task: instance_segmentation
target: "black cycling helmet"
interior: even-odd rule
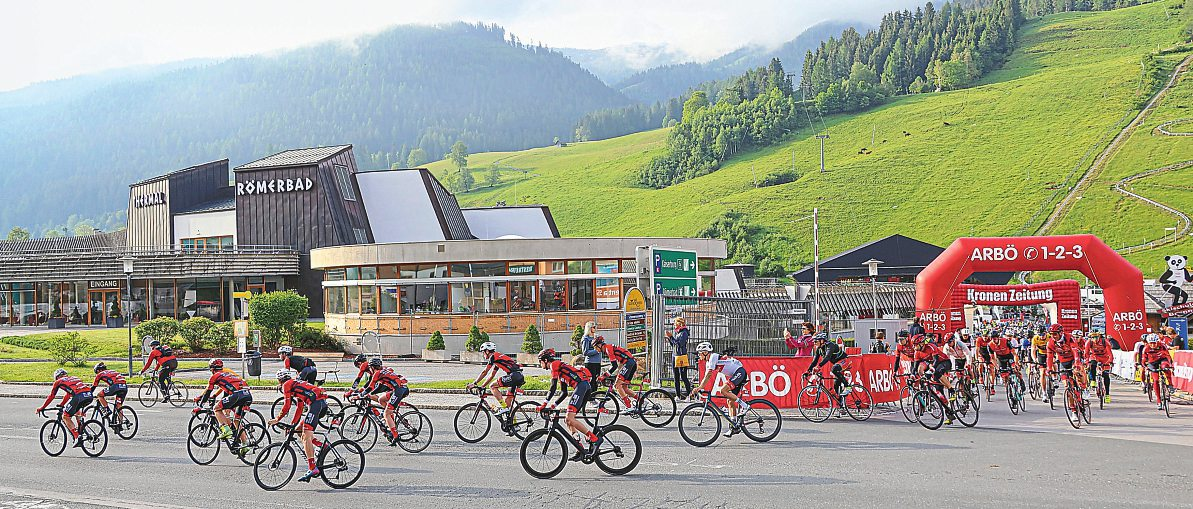
[[[102,371],[108,370],[107,369],[107,365],[103,362],[98,362],[94,367],[94,372],[98,374]]]
[[[150,347],[156,347],[161,345],[160,341],[156,340],[152,340],[149,344]]]
[[[371,368],[375,368],[379,369],[383,366],[383,362],[381,358],[374,358],[369,361],[369,365]]]
[[[897,337],[902,338],[909,337],[910,335],[909,331],[907,330],[901,330],[897,333]]]
[[[552,348],[547,348],[539,352],[538,357],[540,361],[548,361],[556,357],[556,351]]]
[[[352,363],[357,367],[368,362],[368,357],[363,354],[358,354]]]

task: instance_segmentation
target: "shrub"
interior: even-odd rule
[[[71,332],[54,337],[49,343],[49,350],[51,358],[60,366],[68,364],[78,367],[85,367],[87,359],[97,351],[97,347],[93,346],[77,332]]]
[[[262,331],[263,348],[275,348],[281,344],[284,339],[292,338],[296,327],[301,324],[305,324],[305,320],[309,313],[309,302],[307,298],[292,291],[262,293],[249,301],[250,316],[255,327]]]
[[[784,184],[796,181],[799,177],[798,173],[790,169],[786,169],[778,172],[767,175],[759,184],[759,187],[767,187]]]
[[[465,347],[468,352],[475,352],[479,351],[480,347],[486,340],[477,326],[473,325],[470,329],[467,341]]]
[[[532,324],[527,327],[522,345],[522,351],[525,353],[539,353],[543,348],[541,337],[539,332],[536,326]]]
[[[234,330],[234,326],[232,322],[215,323],[204,333],[204,338],[218,354],[224,354],[229,352],[235,344]]]
[[[46,341],[41,339],[18,336],[10,336],[6,337],[0,338],[0,343],[26,348],[38,350],[47,350],[49,343]]]
[[[165,344],[169,344],[175,337],[180,332],[181,326],[177,320],[171,317],[161,317],[150,320],[143,321],[133,329],[138,341],[142,341],[147,336],[151,337],[160,341]]]
[[[181,323],[179,333],[192,351],[197,352],[203,348],[203,344],[207,337],[208,331],[216,324],[211,320],[204,317],[193,317],[185,320]]]
[[[429,350],[438,351],[445,350],[446,346],[442,335],[440,331],[435,331],[431,336],[428,342],[426,349]]]
[[[293,345],[299,348],[319,350],[338,351],[344,351],[341,343],[335,338],[323,330],[317,329],[304,325],[295,329],[293,337]]]
[[[581,355],[582,351],[581,349],[584,330],[583,325],[577,325],[577,326],[571,337],[571,344],[572,348],[571,353],[573,355]]]

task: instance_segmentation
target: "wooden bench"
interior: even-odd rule
[[[344,354],[337,352],[294,352],[298,355],[301,355],[315,362],[316,368],[324,381],[326,381],[328,375],[334,375],[336,383],[340,381],[338,376],[340,371],[339,363],[343,361]]]

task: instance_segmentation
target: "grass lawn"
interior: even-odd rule
[[[11,336],[0,339],[0,359],[48,358],[50,354],[43,348],[37,348],[33,346],[48,345],[49,341],[60,335],[71,332],[77,332],[91,344],[99,348],[94,356],[103,357],[117,357],[127,355],[128,341],[128,331],[124,329],[111,329],[73,330],[67,329],[24,336]],[[135,347],[140,345],[134,336],[133,342]]]
[[[53,372],[60,367],[67,369],[68,373],[89,382],[94,379],[93,362],[83,367],[59,366],[53,362],[20,362],[16,363],[0,363],[0,382],[53,382]],[[194,368],[206,366],[206,362],[196,361],[180,361],[179,368]],[[127,364],[111,362],[108,367],[119,370]],[[127,381],[131,384],[140,384],[141,378],[135,376]],[[140,369],[139,360],[134,359],[134,368]]]

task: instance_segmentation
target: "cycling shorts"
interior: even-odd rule
[[[314,430],[318,421],[327,411],[327,404],[325,399],[317,399],[311,403],[304,418],[303,425],[303,430]]]
[[[315,366],[308,366],[299,371],[297,378],[300,380],[307,382],[311,384],[316,384],[317,370]]]
[[[960,371],[964,370],[966,366],[967,362],[967,358],[962,358],[958,359],[954,359],[953,361],[955,364],[955,370]]]
[[[101,388],[94,391],[96,396],[104,396],[113,398],[116,405],[122,404],[127,397],[127,385],[123,384],[116,384],[105,388]]]
[[[173,373],[178,367],[178,363],[177,359],[172,359],[160,364],[158,373],[159,375],[159,379],[164,381],[166,378],[170,377]]]
[[[371,395],[377,395],[385,393],[390,391],[390,387],[384,384],[380,384],[375,387],[368,393]]]
[[[497,382],[498,387],[503,387],[514,388],[521,387],[525,382],[524,374],[520,371],[513,371],[499,378]]]
[[[1167,360],[1162,359],[1154,362],[1147,363],[1148,368],[1153,371],[1158,371],[1162,369],[1168,368],[1170,365]]]
[[[1036,354],[1035,355],[1035,362],[1038,364],[1042,365],[1046,365],[1047,359],[1046,354],[1042,354],[1038,353]]]
[[[229,410],[249,406],[252,402],[252,396],[250,390],[246,388],[246,389],[237,390],[226,396],[220,401],[217,410]]]
[[[71,398],[63,408],[63,413],[68,416],[73,416],[78,412],[93,402],[93,394],[89,391],[87,392],[80,392],[71,397]]]
[[[591,388],[590,384],[586,381],[579,381],[574,388],[573,393],[570,399],[568,409],[568,413],[577,412],[584,406]]]
[[[1013,354],[1009,354],[1004,356],[1000,355],[997,358],[999,365],[999,369],[1002,370],[1010,369],[1013,359]]]
[[[1070,360],[1071,361],[1058,361],[1055,363],[1056,371],[1060,373],[1068,372],[1068,374],[1071,374],[1073,369],[1074,361]]]
[[[945,375],[952,370],[952,365],[951,361],[947,360],[939,360],[934,363],[933,368],[933,378],[938,381],[939,381],[941,377]]]
[[[744,387],[747,377],[746,368],[742,367],[736,370],[728,379],[728,384],[735,395],[739,395]]]
[[[632,359],[625,362],[620,368],[617,375],[619,380],[628,382],[632,379],[637,369],[637,361]]]
[[[391,393],[387,403],[388,407],[395,407],[399,406],[401,402],[410,392],[409,388],[404,386],[398,386]]]

